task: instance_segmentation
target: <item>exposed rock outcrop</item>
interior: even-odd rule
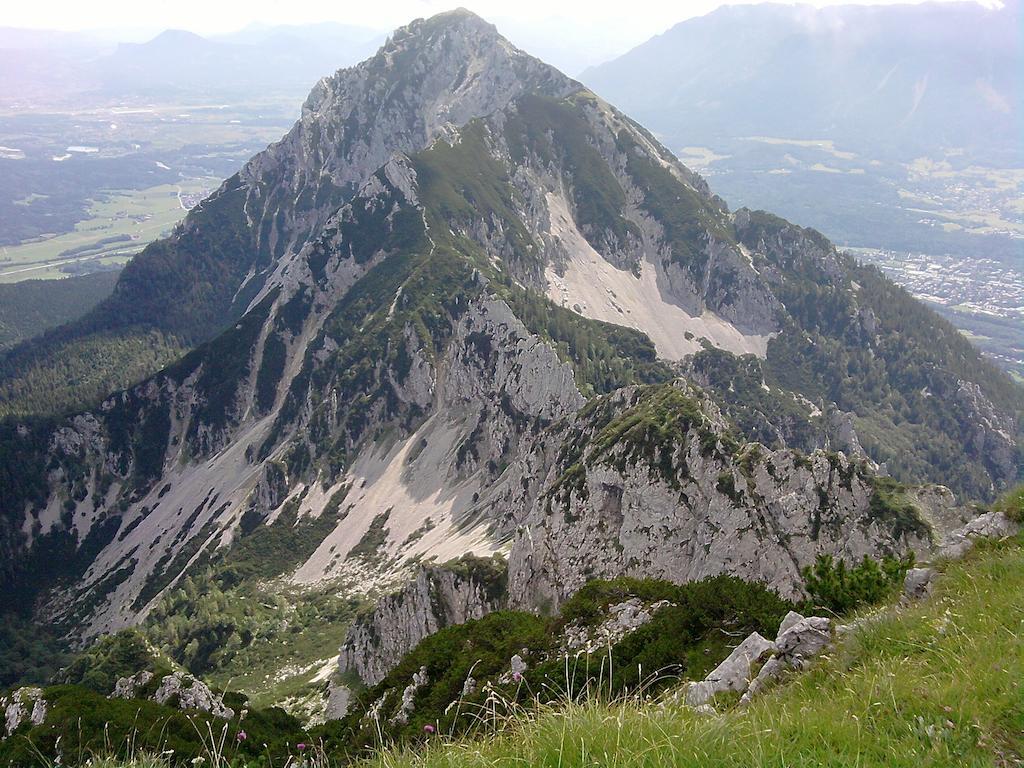
[[[754,676],[755,665],[776,651],[776,644],[755,632],[750,635],[732,651],[726,659],[707,675],[703,681],[690,683],[685,690],[684,700],[687,705],[696,708],[706,707],[716,695],[728,692],[742,693],[746,690]]]
[[[1000,512],[987,512],[973,519],[963,526],[949,533],[942,541],[938,549],[938,555],[943,558],[956,559],[963,557],[974,545],[978,539],[998,539],[1013,535],[1019,531],[1021,526],[1008,518]]]
[[[749,683],[741,698],[741,704],[746,704],[772,682],[776,680],[787,670],[802,670],[810,660],[819,655],[832,644],[832,621],[824,617],[805,617],[792,611],[784,618],[775,641],[775,650]]]
[[[979,385],[974,382],[959,380],[951,408],[965,427],[965,448],[969,454],[982,460],[1000,483],[1011,483],[1017,477],[1017,466],[1014,419],[1010,414],[1001,413],[984,393]]]
[[[646,605],[638,598],[635,597],[608,607],[608,618],[595,627],[591,628],[578,623],[571,624],[564,629],[564,650],[569,655],[583,653],[587,654],[614,646],[630,633],[650,622],[655,614],[662,608],[672,603],[662,600]]]
[[[11,736],[24,723],[29,723],[34,726],[42,725],[47,717],[48,706],[42,690],[37,687],[22,687],[14,691],[8,696],[0,698],[0,709],[4,714],[4,738]]]
[[[400,659],[426,637],[446,626],[480,618],[502,606],[505,600],[505,566],[502,561],[465,558],[443,566],[428,566],[421,569],[414,580],[403,590],[380,601],[373,612],[358,619],[349,631],[340,651],[339,666],[341,672],[355,674],[366,684],[371,686],[381,681]]]
[[[818,616],[804,617],[794,612],[790,612],[781,624],[775,643],[778,657],[793,669],[801,669],[809,659],[819,655],[831,642],[832,623],[830,619]]]
[[[714,406],[680,383],[677,388],[622,391],[584,410],[567,431],[567,444],[581,447],[575,453],[566,448],[550,469],[542,491],[525,516],[510,554],[510,588],[513,605],[530,608],[556,606],[590,579],[632,574],[684,582],[724,573],[768,584],[786,597],[799,598],[803,593],[801,570],[823,553],[851,561],[910,551],[927,552],[930,546],[928,525],[919,520],[908,527],[878,516],[871,505],[872,488],[863,466],[841,455],[818,452],[805,457],[790,451],[767,451],[756,445],[730,445],[726,427]]]
[[[937,574],[935,570],[931,568],[912,568],[908,570],[904,580],[903,589],[903,595],[905,599],[912,601],[920,600],[930,596]]]
[[[196,710],[208,713],[218,718],[229,719],[234,716],[234,710],[224,705],[222,697],[214,692],[202,681],[180,673],[174,673],[164,677],[159,688],[153,695],[153,700],[162,704],[173,704],[176,699],[179,710]]]
[[[111,698],[120,699],[133,699],[138,697],[141,690],[147,686],[154,678],[154,674],[147,670],[143,670],[130,677],[122,677],[117,680],[114,690],[111,694]]]
[[[421,667],[413,676],[412,680],[403,691],[401,701],[398,710],[392,719],[393,722],[400,725],[406,724],[410,715],[415,711],[415,696],[418,689],[426,685],[429,680],[426,667]]]

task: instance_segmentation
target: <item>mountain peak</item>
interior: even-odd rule
[[[211,43],[207,39],[197,34],[187,30],[179,29],[166,29],[144,44],[153,47],[163,47],[188,45],[192,46],[207,45]]]
[[[497,35],[495,26],[463,6],[455,9],[438,13],[430,17],[416,19],[406,27],[425,26],[436,28],[460,28],[484,30],[488,30]]]
[[[316,158],[338,186],[358,185],[387,160],[393,149],[416,151],[478,117],[489,116],[523,93],[534,92],[561,98],[583,87],[553,67],[524,53],[499,34],[496,28],[471,12],[461,9],[418,20],[396,30],[376,55],[354,67],[341,70],[317,83],[305,103],[298,131],[312,137],[331,137]]]
[[[526,58],[525,53],[519,50],[500,34],[495,26],[463,7],[454,10],[443,12],[430,17],[417,19],[393,32],[382,50],[385,53],[396,53],[414,50],[424,52],[432,49],[447,48],[469,50],[476,52],[494,47]]]

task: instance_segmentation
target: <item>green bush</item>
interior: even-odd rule
[[[138,630],[128,629],[102,638],[72,661],[57,677],[58,681],[65,684],[78,685],[103,695],[109,695],[113,690],[118,678],[131,676],[141,671],[151,671],[157,677],[172,673],[172,664],[155,649]]]
[[[902,583],[907,571],[913,566],[914,558],[912,553],[904,559],[886,557],[879,563],[865,556],[858,565],[849,568],[843,560],[834,561],[832,555],[819,555],[813,567],[805,567],[802,572],[812,608],[825,608],[838,614],[845,614],[861,606],[878,604],[891,595]]]
[[[1007,491],[994,503],[993,510],[1001,513],[1011,520],[1020,523],[1024,523],[1024,482]]]
[[[14,686],[47,683],[68,659],[68,644],[55,629],[39,624],[21,613],[10,611],[0,611],[0,690]]]
[[[228,722],[200,712],[186,712],[147,700],[111,699],[81,686],[63,685],[45,689],[44,694],[50,708],[45,721],[41,726],[21,725],[13,738],[0,742],[0,766],[15,768],[50,764],[46,758],[61,754],[61,764],[72,766],[87,765],[94,756],[160,753],[166,757],[168,766],[198,765],[201,756],[207,765],[214,764],[209,747],[211,732],[218,741],[225,728],[224,765],[284,765],[300,742],[312,743],[297,720],[280,709],[250,709],[242,722],[241,713],[246,698],[236,694],[228,703],[235,708],[235,716]],[[237,733],[244,729],[247,738],[238,741]]]

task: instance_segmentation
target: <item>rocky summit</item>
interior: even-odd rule
[[[423,639],[445,629],[514,608],[517,616],[556,615],[593,579],[652,578],[679,585],[722,577],[755,583],[792,605],[807,597],[806,572],[825,556],[839,562],[928,560],[992,500],[1017,479],[1022,392],[950,326],[874,270],[839,252],[824,236],[760,211],[734,211],[640,125],[568,77],[514,47],[478,16],[457,10],[399,28],[373,58],[318,82],[294,127],[190,212],[170,238],[150,245],[125,270],[111,298],[79,323],[15,351],[6,371],[46,370],[76,345],[154,332],[175,336],[184,350],[177,362],[73,412],[13,416],[0,426],[0,599],[4,610],[49,628],[76,649],[124,628],[139,627],[191,674],[212,673],[256,648],[282,648],[314,633],[336,631],[341,650],[287,662],[270,650],[265,676],[300,676],[337,691],[379,685]],[[611,615],[646,615],[684,598],[666,591],[657,601],[624,594]],[[781,633],[744,656],[741,693],[751,684],[750,660],[767,650],[786,660]],[[774,634],[782,608],[743,627]],[[191,690],[176,672],[174,696]],[[12,704],[29,713],[31,694]],[[429,683],[417,676],[408,697]]]

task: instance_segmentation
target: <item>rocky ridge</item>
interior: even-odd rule
[[[680,357],[712,351],[761,366],[767,390],[788,391],[773,350],[797,347],[804,363],[827,342],[872,360],[893,342],[894,326],[860,296],[855,268],[821,236],[753,211],[734,213],[643,129],[571,80],[511,47],[481,20],[461,11],[404,27],[374,59],[319,84],[295,129],[206,202],[163,249],[230,231],[257,254],[218,285],[232,296],[227,330],[165,371],[58,425],[19,423],[4,434],[6,457],[33,472],[4,488],[3,549],[11,554],[10,594],[51,597],[41,609],[47,618],[92,636],[140,621],[182,573],[293,509],[299,522],[336,514],[339,522],[287,577],[300,586],[334,580],[375,595],[404,583],[421,563],[506,551],[509,562],[508,604],[533,610],[557,607],[591,577],[641,573],[683,582],[723,573],[765,582],[789,596],[801,594],[800,569],[822,552],[846,559],[929,550],[957,514],[928,516],[927,504],[893,504],[856,437],[855,422],[817,396],[828,422],[806,443],[792,437],[795,422],[813,420],[814,403],[795,385],[787,403],[810,403],[782,415],[764,407],[765,432],[745,431],[730,390],[708,377],[708,392],[675,377]],[[379,677],[367,654],[374,637],[387,637],[387,660],[432,629],[492,607],[474,587],[437,572],[402,600],[385,603],[373,634],[358,639],[346,668]],[[963,423],[992,406],[969,450],[995,484],[1006,482],[1004,416],[992,400],[966,397]],[[57,553],[68,567],[58,584],[37,581],[32,561]],[[834,300],[836,331],[811,314],[818,301]],[[435,611],[429,601],[441,582],[450,605]],[[941,384],[953,374],[932,365],[928,372]],[[144,255],[130,282],[153,263]]]

